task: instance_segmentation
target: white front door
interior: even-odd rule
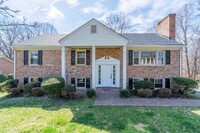
[[[97,60],[96,61],[96,68],[95,73],[96,71],[96,77],[95,82],[96,80],[96,85],[94,86],[99,87],[120,87],[120,61],[116,59],[111,57],[107,58],[105,57],[103,57]]]
[[[101,65],[101,85],[105,87],[109,87],[113,86],[113,74],[112,65]]]

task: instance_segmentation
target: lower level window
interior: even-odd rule
[[[38,78],[30,78],[30,82],[37,82],[38,80]]]
[[[163,80],[161,79],[155,79],[154,82],[155,88],[163,88]]]
[[[85,78],[77,78],[77,87],[85,87]]]

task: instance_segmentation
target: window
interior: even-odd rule
[[[30,82],[37,82],[38,80],[39,79],[35,77],[31,77],[30,80]]]
[[[164,63],[164,51],[158,51],[158,65],[163,65]]]
[[[96,25],[91,25],[91,33],[96,33]]]
[[[85,87],[85,78],[77,78],[77,87]]]
[[[155,79],[154,82],[154,87],[157,88],[163,88],[163,80],[161,79]]]
[[[115,86],[115,83],[116,81],[115,82],[116,78],[115,80],[116,72],[116,67],[117,66],[113,65],[113,83]]]
[[[155,65],[156,63],[156,52],[141,52],[141,64],[144,65]]]
[[[77,51],[77,64],[80,65],[85,65],[86,61],[86,52],[84,51]]]
[[[163,65],[165,60],[165,52],[163,51],[134,51],[133,56],[133,64],[136,65]]]
[[[134,51],[134,64],[139,64],[139,52]]]
[[[34,65],[38,65],[38,51],[30,51],[30,64]]]

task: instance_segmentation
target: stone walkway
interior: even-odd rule
[[[106,105],[111,106],[154,106],[179,107],[200,107],[200,100],[186,99],[177,99],[173,98],[169,99],[159,98],[120,98],[119,95],[119,89],[100,89],[98,90],[97,91],[97,97],[94,104],[100,106]]]

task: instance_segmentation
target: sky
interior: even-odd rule
[[[156,23],[170,13],[174,13],[182,7],[186,3],[190,0],[10,0],[5,3],[12,9],[19,9],[20,11],[16,17],[19,19],[26,17],[28,21],[48,22],[54,25],[60,34],[66,34],[71,32],[86,22],[93,18],[95,18],[102,22],[106,20],[104,19],[112,13],[117,13],[122,12],[126,14],[131,20],[131,22],[134,26],[134,30],[133,32],[137,33],[141,33],[146,31],[146,29],[154,23]]]

